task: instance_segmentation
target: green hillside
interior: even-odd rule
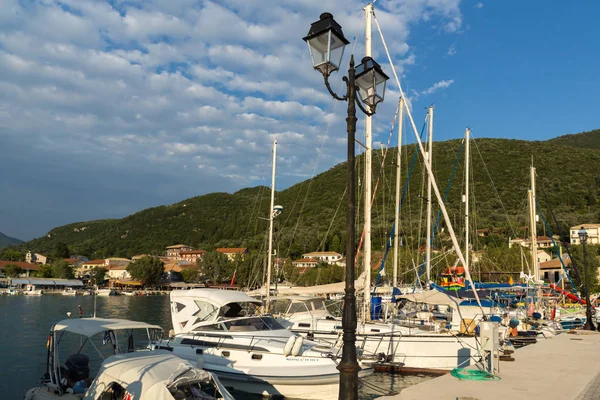
[[[549,140],[549,142],[554,144],[574,147],[581,148],[596,149],[600,149],[600,129],[594,130],[577,134],[571,134],[565,135]]]
[[[532,154],[538,177],[538,202],[547,215],[545,193],[562,225],[563,233],[568,234],[568,227],[583,222],[600,222],[598,200],[600,193],[600,147],[593,144],[600,130],[581,134],[586,140],[570,135],[543,142],[497,139],[478,139],[472,142],[472,180],[471,213],[472,229],[493,228],[499,241],[525,234],[516,227],[526,225],[527,192]],[[92,257],[121,256],[128,257],[143,253],[160,254],[166,246],[181,243],[208,250],[218,247],[246,247],[257,251],[263,249],[268,222],[261,218],[268,216],[269,189],[264,186],[240,190],[233,194],[213,193],[184,200],[175,204],[147,209],[121,219],[81,222],[55,228],[42,237],[26,243],[20,248],[51,254],[57,243],[67,243],[72,254],[80,254]],[[277,194],[276,203],[285,207],[284,211],[276,220],[275,247],[279,256],[298,257],[302,252],[323,249],[343,252],[345,224],[345,201],[342,197],[346,186],[346,164],[340,164],[310,180],[299,183]],[[393,221],[394,173],[397,148],[389,151],[382,172],[380,167],[382,152],[375,152],[373,179],[382,178],[373,209],[373,250],[382,250]],[[417,247],[424,235],[423,211],[421,160],[418,156],[402,211],[401,233],[406,246]],[[440,191],[444,192],[461,144],[460,140],[434,143],[434,167]],[[447,206],[457,232],[463,231],[461,195],[463,190],[464,161],[461,155],[448,196]],[[402,148],[403,183],[415,150],[414,144]],[[362,189],[363,157],[357,157],[357,171]],[[358,226],[362,226],[363,198],[359,193]],[[448,239],[442,231],[439,246],[444,246]],[[581,168],[580,161],[585,160],[587,168]],[[580,148],[587,142],[591,148]],[[544,233],[540,224],[540,234]]]
[[[19,245],[17,244],[23,243],[23,241],[6,235],[1,232],[0,233],[0,249],[6,248],[6,247],[14,245]]]

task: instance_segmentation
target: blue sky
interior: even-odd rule
[[[216,191],[233,192],[244,187],[269,184],[272,139],[278,138],[278,189],[287,187],[345,160],[344,106],[329,99],[319,74],[312,70],[303,37],[322,11],[332,12],[350,40],[360,31],[355,53],[359,59],[363,56],[362,1],[316,0],[269,2],[262,0],[224,0],[217,2],[198,0],[38,0],[28,1],[4,0],[0,4],[0,161],[2,196],[0,203],[0,231],[25,240],[42,235],[57,225],[93,219],[121,217],[150,206],[172,203],[193,196]],[[390,0],[375,2],[376,13],[419,128],[427,105],[435,103],[435,139],[457,139],[469,125],[475,137],[498,137],[537,140],[598,128],[596,97],[600,89],[597,21],[600,3],[532,1]],[[386,141],[398,97],[397,87],[390,81],[385,103],[377,110],[374,136]],[[391,76],[390,67],[374,29],[374,56]]]

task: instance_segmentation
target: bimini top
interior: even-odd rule
[[[178,357],[167,351],[144,351],[111,356],[105,360],[96,378],[91,386],[87,391],[84,400],[93,400],[100,399],[102,394],[111,383],[119,383],[133,399],[173,400],[174,396],[170,393],[169,388],[184,383],[194,383],[212,379],[212,375],[206,371],[196,368],[189,362]],[[222,386],[216,379],[215,383],[224,395],[226,400],[234,399]]]
[[[83,336],[90,337],[108,330],[144,329],[158,329],[162,331],[162,326],[149,324],[144,322],[121,319],[89,318],[71,318],[60,321],[54,325],[54,332],[65,331],[78,334]]]
[[[444,305],[453,306],[457,307],[459,303],[460,299],[457,299],[437,290],[433,289],[427,291],[397,296],[398,299],[405,299],[412,302],[418,303],[422,303],[434,305]]]
[[[204,300],[212,303],[220,307],[221,307],[230,303],[249,303],[262,304],[262,302],[249,296],[243,292],[230,290],[208,289],[202,289],[180,290],[171,291],[170,296],[171,300],[174,300],[184,298],[189,298],[197,300]]]

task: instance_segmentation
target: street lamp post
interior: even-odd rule
[[[588,236],[587,231],[583,227],[578,231],[578,235],[583,248],[583,252],[584,286],[585,291],[586,311],[586,321],[584,326],[584,330],[595,330],[595,327],[593,321],[592,307],[590,302],[589,289],[588,271],[587,264],[587,254],[586,247]]]
[[[344,37],[341,26],[335,21],[330,13],[323,13],[318,21],[313,23],[307,35],[303,39],[308,45],[314,68],[322,73],[325,85],[334,99],[347,102],[347,130],[348,196],[346,222],[346,254],[345,291],[342,316],[343,338],[342,359],[338,367],[340,374],[339,399],[350,400],[358,400],[358,373],[360,369],[356,354],[356,329],[357,325],[356,304],[354,281],[355,277],[354,266],[355,238],[355,159],[356,105],[367,115],[373,115],[378,103],[383,101],[387,76],[376,62],[370,57],[363,58],[360,65],[355,68],[353,54],[350,59],[348,76],[342,78],[346,85],[346,95],[340,96],[333,91],[329,82],[329,75],[340,67],[345,45],[349,44],[348,40]]]

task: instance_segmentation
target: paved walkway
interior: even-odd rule
[[[448,375],[433,379],[403,390],[399,395],[379,398],[381,400],[423,400],[427,399],[454,400],[500,400],[513,399],[546,400],[554,399],[567,400],[600,400],[600,333],[592,332],[579,332],[575,334],[563,334],[550,339],[541,340],[536,344],[517,350],[513,355],[515,362],[501,362],[499,375],[502,380],[490,381],[463,381]]]
[[[581,394],[577,398],[577,400],[596,400],[600,399],[600,373],[598,373],[595,378],[591,381]]]

